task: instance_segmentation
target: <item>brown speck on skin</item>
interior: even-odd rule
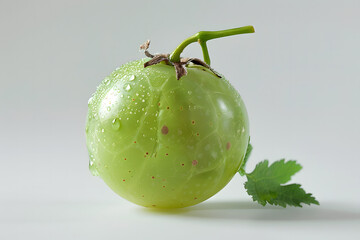
[[[144,197],[144,195],[141,196]]]
[[[165,188],[165,186],[162,187]]]
[[[184,163],[182,163],[181,166],[184,166]]]
[[[132,100],[133,101],[135,101],[134,97]]]
[[[196,135],[199,136],[201,134],[197,133]]]
[[[159,101],[158,106],[160,106],[160,102]]]
[[[167,156],[168,156],[168,153],[164,154]]]
[[[128,172],[131,173],[130,169]]]
[[[123,182],[125,182],[125,179],[123,179]]]
[[[156,205],[152,205],[152,207],[156,207]]]
[[[226,147],[226,148],[228,151],[231,147],[231,143],[229,142],[227,142]]]
[[[202,71],[207,71],[204,69],[202,69]]]
[[[147,155],[150,153],[146,152],[146,156]]]
[[[165,125],[164,125],[161,130],[162,134],[167,135],[169,131],[168,127]]]
[[[194,125],[195,125],[195,121],[193,119],[191,123]]]
[[[152,175],[152,179],[155,179],[154,175],[153,177]]]
[[[198,199],[196,198],[198,197],[194,197],[194,200]]]
[[[167,106],[167,109],[169,109],[169,106]]]
[[[133,142],[136,143],[136,141]]]
[[[180,110],[182,111],[183,110],[183,106],[180,106]]]
[[[127,160],[125,157],[124,160]]]
[[[193,160],[192,163],[193,166],[195,166],[199,163],[198,162],[197,160]]]

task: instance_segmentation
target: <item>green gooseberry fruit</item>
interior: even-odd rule
[[[130,62],[119,67],[104,80],[90,99],[86,127],[86,141],[90,159],[90,169],[93,174],[100,176],[107,185],[120,196],[132,202],[146,207],[167,208],[176,208],[194,205],[208,199],[226,186],[241,166],[248,146],[249,134],[248,118],[245,106],[239,94],[223,76],[218,76],[205,64],[186,64],[187,73],[178,80],[171,62],[180,62],[176,58],[182,52],[181,48],[178,52],[174,51],[168,60],[145,68],[144,64],[151,59],[147,58]],[[198,39],[203,35],[193,35]],[[208,54],[205,58],[209,61]]]

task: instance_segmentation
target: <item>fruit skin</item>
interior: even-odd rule
[[[90,159],[90,169],[94,175],[99,175],[110,188],[119,195],[132,202],[146,207],[165,208],[176,208],[194,205],[208,199],[222,189],[232,178],[238,170],[244,158],[249,138],[248,116],[243,102],[239,94],[224,77],[220,78],[216,76],[207,69],[199,66],[189,66],[187,75],[176,81],[174,67],[163,63],[144,68],[143,64],[150,59],[145,58],[127,63],[116,70],[102,82],[95,93],[89,100],[89,109],[86,126],[86,138]]]

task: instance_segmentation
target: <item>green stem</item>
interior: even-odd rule
[[[245,26],[243,27],[242,27],[231,29],[216,31],[201,31],[186,39],[171,53],[170,57],[170,61],[173,62],[180,62],[180,55],[186,47],[190,44],[194,42],[199,42],[203,52],[204,61],[209,65],[210,65],[210,59],[206,43],[209,40],[228,36],[255,32],[254,27],[252,26]]]

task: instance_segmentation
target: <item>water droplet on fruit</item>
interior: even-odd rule
[[[106,84],[104,85],[108,85],[110,83],[109,79],[105,79],[104,83]]]
[[[136,77],[135,75],[131,75],[130,77],[130,81],[134,81]]]
[[[125,96],[122,94],[119,96],[122,98]]]
[[[142,102],[145,102],[145,99],[142,99]]]
[[[125,89],[126,91],[130,91],[131,87],[129,84],[128,84]]]
[[[107,107],[107,111],[110,111],[111,109],[111,107]]]
[[[192,91],[188,91],[188,94],[191,95],[192,93]]]
[[[112,124],[112,126],[114,130],[118,130],[120,128],[121,124],[120,120],[118,118],[114,118],[116,119],[113,119]]]
[[[90,97],[88,101],[88,105],[92,103],[93,97]]]
[[[103,133],[106,131],[103,129],[100,131]]]
[[[89,169],[92,175],[94,176],[98,176],[99,174],[97,169],[95,165],[95,159],[93,155],[91,155],[93,154],[89,155]]]

